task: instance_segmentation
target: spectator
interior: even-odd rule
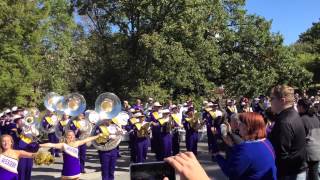
[[[317,117],[315,116],[315,112],[312,106],[312,101],[307,99],[300,99],[298,102],[298,111],[304,124],[305,129],[306,133],[306,140],[307,144],[306,147],[307,155],[308,173],[307,178],[308,176],[308,180],[318,180],[318,168],[320,157],[320,123]]]
[[[266,139],[266,129],[263,117],[259,113],[248,112],[246,113],[240,113],[239,116],[240,123],[239,132],[244,142],[233,146],[230,153],[230,157],[226,160],[219,152],[216,156],[216,159],[224,174],[228,176],[230,180],[262,180],[260,179],[271,180],[276,179],[276,174],[275,157],[271,143]]]
[[[275,123],[271,132],[269,138],[275,150],[276,157],[277,175],[279,180],[295,180],[306,179],[306,154],[305,145],[306,147],[305,132],[303,123],[297,111],[295,111],[293,107],[294,103],[294,88],[284,85],[280,85],[273,88],[271,92],[271,109],[276,115],[275,119]]]

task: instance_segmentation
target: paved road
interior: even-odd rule
[[[49,166],[34,166],[32,173],[32,180],[53,180],[60,179],[60,177],[62,166],[62,158],[56,158],[55,163]],[[212,162],[210,157],[207,152],[207,143],[199,143],[199,147],[198,152],[199,150],[198,158],[200,162],[210,177],[217,180],[226,180],[227,178],[223,174],[216,163]],[[86,173],[81,175],[81,179],[86,180],[101,180],[101,173],[99,160],[98,155],[95,149],[89,148],[87,151],[86,169]],[[120,145],[120,149],[122,157],[117,160],[117,163],[115,177],[116,180],[130,180],[129,171],[130,157],[127,144],[124,143]],[[148,153],[148,161],[152,161],[155,159],[153,153]],[[185,151],[184,143],[181,143],[182,151]],[[179,179],[178,175],[176,179]]]

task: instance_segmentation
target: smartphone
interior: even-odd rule
[[[167,163],[163,161],[159,161],[161,162],[155,162],[139,163],[135,163],[130,165],[130,179],[133,180],[162,180],[166,177],[170,180],[175,180],[175,170]]]

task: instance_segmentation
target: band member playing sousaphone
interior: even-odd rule
[[[19,137],[20,139],[17,145],[17,149],[26,151],[27,152],[34,153],[38,151],[39,147],[37,136],[39,135],[39,131],[37,127],[38,118],[39,117],[32,113],[33,112],[28,112],[28,114],[26,115],[22,121],[21,125],[22,125],[21,129],[22,129]],[[18,166],[19,180],[30,180],[31,178],[31,173],[33,165],[33,160],[29,158],[21,158],[20,157]]]
[[[94,135],[102,132],[103,136],[92,142],[93,146],[98,150],[99,157],[101,165],[102,176],[102,180],[114,179],[114,173],[115,169],[116,161],[118,157],[118,148],[117,148],[120,143],[122,139],[123,132],[122,128],[117,125],[119,119],[116,118],[119,114],[121,110],[121,103],[119,98],[115,94],[111,93],[104,93],[99,95],[95,103],[95,111],[100,114],[100,121],[93,127],[92,134]]]
[[[101,165],[102,180],[114,179],[114,175],[116,163],[118,155],[118,151],[117,147],[121,141],[121,137],[123,133],[122,129],[112,122],[112,120],[101,120],[101,122],[97,124],[95,129],[93,133],[96,134],[102,133],[102,136],[96,140],[93,144],[98,150],[99,157]]]
[[[75,133],[71,130],[67,130],[65,134],[65,142],[57,143],[49,143],[41,144],[40,147],[49,148],[61,149],[63,152],[63,164],[62,175],[61,179],[74,179],[78,180],[80,177],[81,170],[80,168],[79,151],[78,147],[86,144],[86,143],[94,140],[103,135],[99,134],[95,136],[88,137],[84,139],[80,140],[76,140]]]
[[[135,140],[134,144],[135,149],[136,163],[141,163],[145,161],[147,156],[147,153],[149,145],[150,127],[150,122],[146,122],[145,120],[145,116],[140,112],[137,113],[132,116],[137,119],[137,121],[134,125],[134,133],[136,137]]]
[[[182,117],[180,116],[178,107],[176,105],[172,105],[171,110],[171,118],[173,123],[172,136],[172,152],[174,156],[180,152],[180,138],[179,129],[182,128],[183,128],[182,121]]]

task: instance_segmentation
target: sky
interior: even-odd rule
[[[311,27],[313,22],[319,22],[320,18],[320,0],[247,0],[246,4],[246,8],[250,14],[256,14],[264,17],[268,20],[272,20],[272,32],[279,32],[284,36],[284,45],[289,45],[297,41],[300,34],[304,32]]]

